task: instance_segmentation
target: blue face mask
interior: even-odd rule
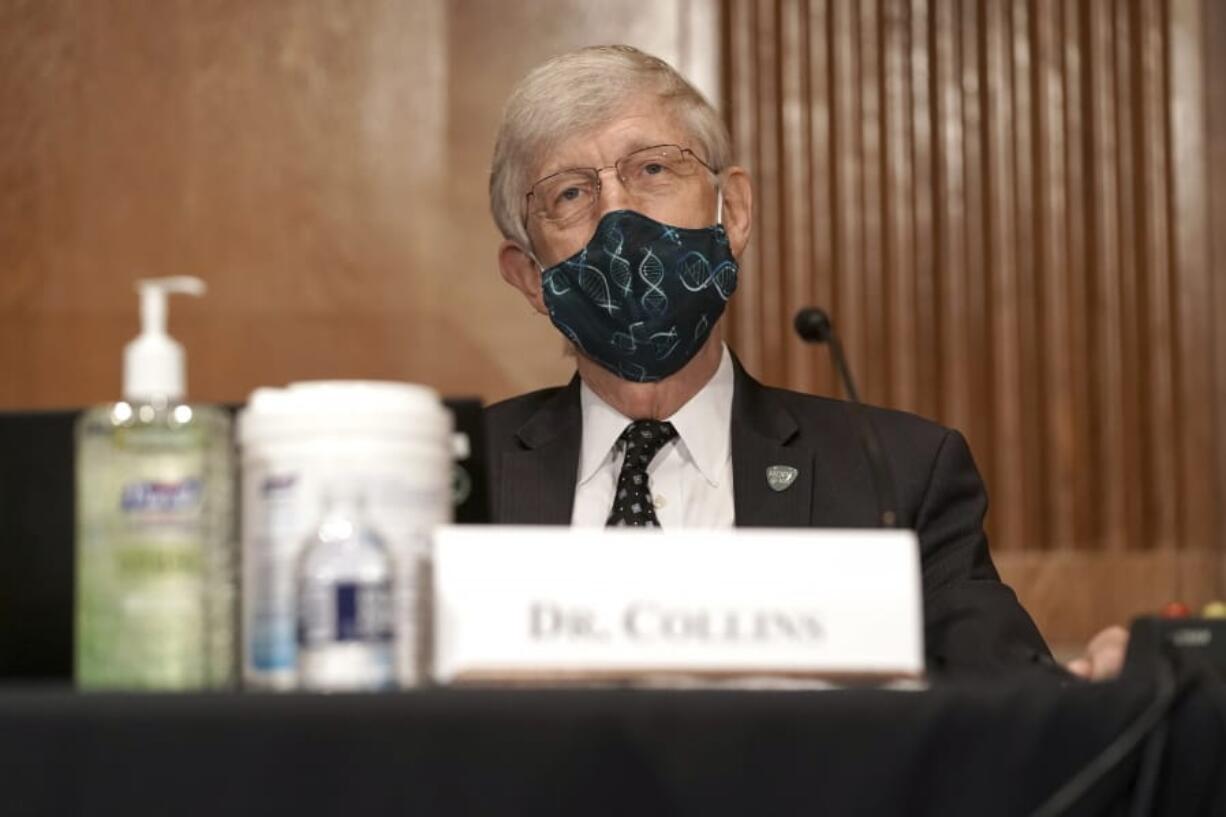
[[[609,211],[600,221],[592,238],[576,255],[542,271],[543,297],[552,322],[584,355],[625,380],[653,383],[676,373],[703,347],[736,287],[738,270],[722,223],[698,230],[668,226],[632,210]]]

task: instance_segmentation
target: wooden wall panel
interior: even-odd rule
[[[1136,327],[1130,322],[1135,298],[1135,254],[1120,251],[1121,236],[1131,234],[1131,187],[1118,180],[1131,155],[1132,122],[1129,116],[1127,10],[1121,5],[1102,0],[1089,6],[1085,45],[1089,111],[1087,128],[1090,145],[1082,159],[1089,159],[1088,232],[1093,237],[1087,262],[1091,268],[1089,289],[1092,301],[1085,320],[1094,327],[1092,388],[1090,414],[1098,419],[1096,439],[1098,460],[1086,466],[1099,468],[1103,530],[1106,547],[1123,548],[1142,536],[1142,503],[1138,500],[1141,466],[1136,455],[1141,434],[1135,422],[1140,401],[1135,364],[1125,368],[1125,360],[1139,361]]]
[[[1220,319],[1226,313],[1226,46],[1226,3],[1207,3],[1204,8],[1205,21],[1201,45],[1205,55],[1203,77],[1206,93],[1210,208],[1211,306],[1217,319],[1213,320],[1214,341],[1211,347],[1199,351],[1212,360],[1215,377],[1216,414],[1214,427],[1219,433],[1226,428],[1226,322]],[[1212,500],[1216,507],[1218,531],[1226,530],[1226,446],[1219,445],[1217,449],[1218,481]],[[1220,586],[1226,586],[1226,561],[1218,572]]]
[[[1037,520],[1028,512],[1033,482],[1024,466],[1023,411],[1026,396],[1022,389],[1022,354],[1020,285],[1018,280],[1016,234],[1019,225],[1015,210],[1017,186],[1011,145],[1013,90],[1009,59],[1008,4],[989,2],[981,6],[984,124],[985,252],[985,266],[980,270],[987,278],[988,296],[984,314],[988,323],[988,407],[992,417],[991,449],[996,472],[1009,475],[996,486],[998,500],[995,520],[1003,550],[1038,540],[1027,527]]]
[[[1226,47],[1221,23],[1208,29],[1204,0],[1094,0],[1071,4],[1053,0],[839,0],[778,2],[727,0],[727,110],[744,161],[757,178],[760,207],[732,336],[749,368],[773,383],[840,393],[819,352],[777,333],[812,298],[832,312],[867,400],[926,414],[967,432],[994,499],[988,523],[994,549],[1034,597],[1052,599],[1048,581],[1076,593],[1088,567],[1109,556],[1221,561],[1224,368],[1205,350],[1225,348],[1213,306],[1226,304],[1210,255],[1209,172],[1223,173],[1214,162],[1206,103],[1226,74],[1205,65]],[[1134,599],[1185,594],[1201,601],[1226,590],[1215,570],[1206,581],[1170,583],[1190,571],[1171,569],[1157,588],[1132,587]],[[1064,639],[1092,625],[1085,615],[1062,622],[1050,609],[1038,615]],[[801,184],[811,185],[808,216],[794,212]],[[808,76],[807,111],[797,110],[798,76]],[[1044,552],[1069,569],[1033,569]],[[812,225],[808,242],[794,234],[805,223]]]
[[[1036,280],[1040,293],[1037,300],[1037,320],[1032,329],[1041,342],[1035,375],[1040,387],[1035,391],[1043,396],[1038,409],[1048,411],[1048,446],[1037,449],[1044,454],[1045,468],[1036,470],[1054,475],[1054,479],[1040,481],[1038,488],[1043,492],[1041,511],[1047,518],[1052,542],[1077,542],[1077,492],[1064,487],[1075,484],[1078,462],[1083,462],[1076,432],[1076,407],[1085,395],[1078,391],[1077,362],[1084,354],[1085,344],[1073,342],[1074,333],[1085,324],[1077,307],[1082,301],[1072,282],[1081,280],[1081,276],[1069,275],[1068,224],[1066,157],[1064,152],[1065,110],[1062,58],[1060,3],[1044,0],[1035,5],[1034,43],[1035,129],[1034,211],[1032,216],[1036,233]]]
[[[966,298],[971,289],[967,272],[968,247],[967,240],[972,212],[968,198],[967,166],[963,123],[964,117],[960,27],[955,3],[934,4],[931,10],[933,25],[930,36],[933,47],[932,62],[937,66],[933,77],[935,104],[932,109],[933,128],[938,146],[933,165],[934,219],[937,273],[938,277],[937,308],[940,341],[936,358],[940,378],[929,382],[934,397],[940,400],[930,416],[944,415],[951,425],[972,434],[971,366],[949,364],[961,360],[965,350],[971,347],[971,310],[966,308]],[[828,272],[822,274],[815,270],[818,277],[834,277]]]
[[[912,246],[903,248],[900,255],[907,258],[909,252],[915,266],[914,296],[916,306],[912,328],[900,338],[896,354],[902,358],[910,347],[915,350],[916,367],[898,367],[899,391],[907,396],[915,411],[933,417],[938,410],[937,391],[930,385],[940,382],[939,330],[941,271],[938,261],[937,202],[938,131],[933,114],[937,84],[931,42],[935,16],[923,0],[911,0],[910,9],[899,9],[904,20],[910,18],[910,29],[903,41],[909,47],[911,72],[907,72],[907,60],[901,59],[892,70],[907,79],[911,106],[904,120],[912,135],[910,145],[905,138],[899,140],[904,155],[910,158],[910,191],[913,198],[911,217],[903,222],[910,226],[907,238]],[[905,315],[907,300],[898,296],[897,309]]]
[[[1168,136],[1170,157],[1175,157],[1170,166],[1171,258],[1175,342],[1176,406],[1193,405],[1214,394],[1215,363],[1212,356],[1214,327],[1222,313],[1212,310],[1213,287],[1210,242],[1206,99],[1205,95],[1202,9],[1198,0],[1169,0],[1169,76]],[[1217,527],[1214,481],[1202,479],[1207,464],[1216,469],[1214,453],[1214,413],[1210,404],[1203,409],[1178,413],[1175,448],[1183,491],[1179,495],[1176,516],[1179,523],[1178,542],[1210,542]]]
[[[474,393],[491,400],[565,380],[573,368],[555,331],[497,276],[497,235],[487,211],[486,185],[495,129],[510,86],[527,70],[557,52],[596,42],[631,42],[674,63],[714,97],[720,96],[718,0],[542,0],[528,4],[478,0],[163,1],[43,0],[0,5],[0,409],[76,405],[117,398],[122,344],[137,332],[134,278],[177,273],[197,274],[211,283],[207,300],[174,304],[172,330],[189,348],[191,396],[205,401],[240,401],[256,386],[312,377],[371,377],[422,381],[451,394]]]
[[[1050,217],[1052,243],[1063,241],[1063,258],[1047,272],[1051,277],[1066,280],[1068,303],[1067,347],[1063,356],[1069,363],[1065,373],[1072,403],[1064,408],[1071,420],[1072,454],[1056,455],[1062,469],[1050,490],[1061,494],[1073,507],[1072,545],[1083,547],[1100,544],[1103,531],[1100,492],[1101,480],[1075,478],[1082,469],[1095,468],[1106,469],[1107,464],[1095,459],[1098,418],[1090,407],[1093,392],[1091,378],[1103,363],[1094,357],[1089,305],[1090,281],[1084,262],[1092,235],[1088,221],[1088,175],[1084,165],[1086,138],[1086,102],[1082,92],[1086,66],[1080,44],[1083,30],[1077,4],[1059,3],[1057,15],[1051,19],[1054,30],[1047,71],[1057,71],[1058,88],[1050,88],[1053,98],[1059,93],[1061,106],[1050,105],[1049,138],[1043,149],[1050,152],[1046,161],[1063,168],[1064,193],[1059,199],[1063,218]],[[1062,350],[1054,342],[1049,345],[1052,357],[1061,358]]]

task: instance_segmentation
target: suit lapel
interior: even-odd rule
[[[771,393],[748,375],[734,358],[736,374],[731,425],[731,438],[736,526],[741,527],[807,527],[811,525],[811,510],[814,476],[814,454],[809,449],[795,443],[800,429],[790,413]],[[766,476],[771,466],[783,466],[796,469],[795,481],[782,490],[772,489]]]
[[[581,413],[579,397],[579,380],[577,376],[537,411],[516,433],[522,450],[504,452],[499,490],[502,521],[508,524],[567,525],[571,521],[581,436]]]
[[[812,504],[815,476],[815,458],[811,449],[798,443],[799,427],[784,405],[768,390],[747,374],[734,356],[735,380],[731,427],[731,452],[733,465],[735,518],[737,527],[809,527],[812,523]],[[578,376],[540,408],[515,434],[523,449],[504,452],[499,482],[501,522],[511,524],[567,525],[572,515],[582,431]],[[796,479],[782,491],[771,489],[766,472],[772,466],[786,466],[797,469]]]

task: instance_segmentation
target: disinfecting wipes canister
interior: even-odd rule
[[[343,483],[362,493],[370,523],[387,544],[393,563],[397,678],[400,686],[416,686],[423,678],[428,627],[423,574],[433,527],[451,521],[452,418],[433,389],[408,384],[356,381],[323,381],[293,384],[283,389],[257,389],[239,416],[239,438],[242,454],[242,574],[243,678],[249,688],[282,690],[295,688],[297,680],[296,631],[296,573],[302,547],[320,521],[324,488]]]

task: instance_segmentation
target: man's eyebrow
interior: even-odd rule
[[[573,162],[550,161],[543,165],[535,175],[535,182],[556,174],[570,170],[591,167],[590,163],[586,164],[579,162]]]
[[[621,155],[624,156],[637,151],[666,144],[672,144],[674,141],[658,137],[644,137],[635,140],[629,143]]]

